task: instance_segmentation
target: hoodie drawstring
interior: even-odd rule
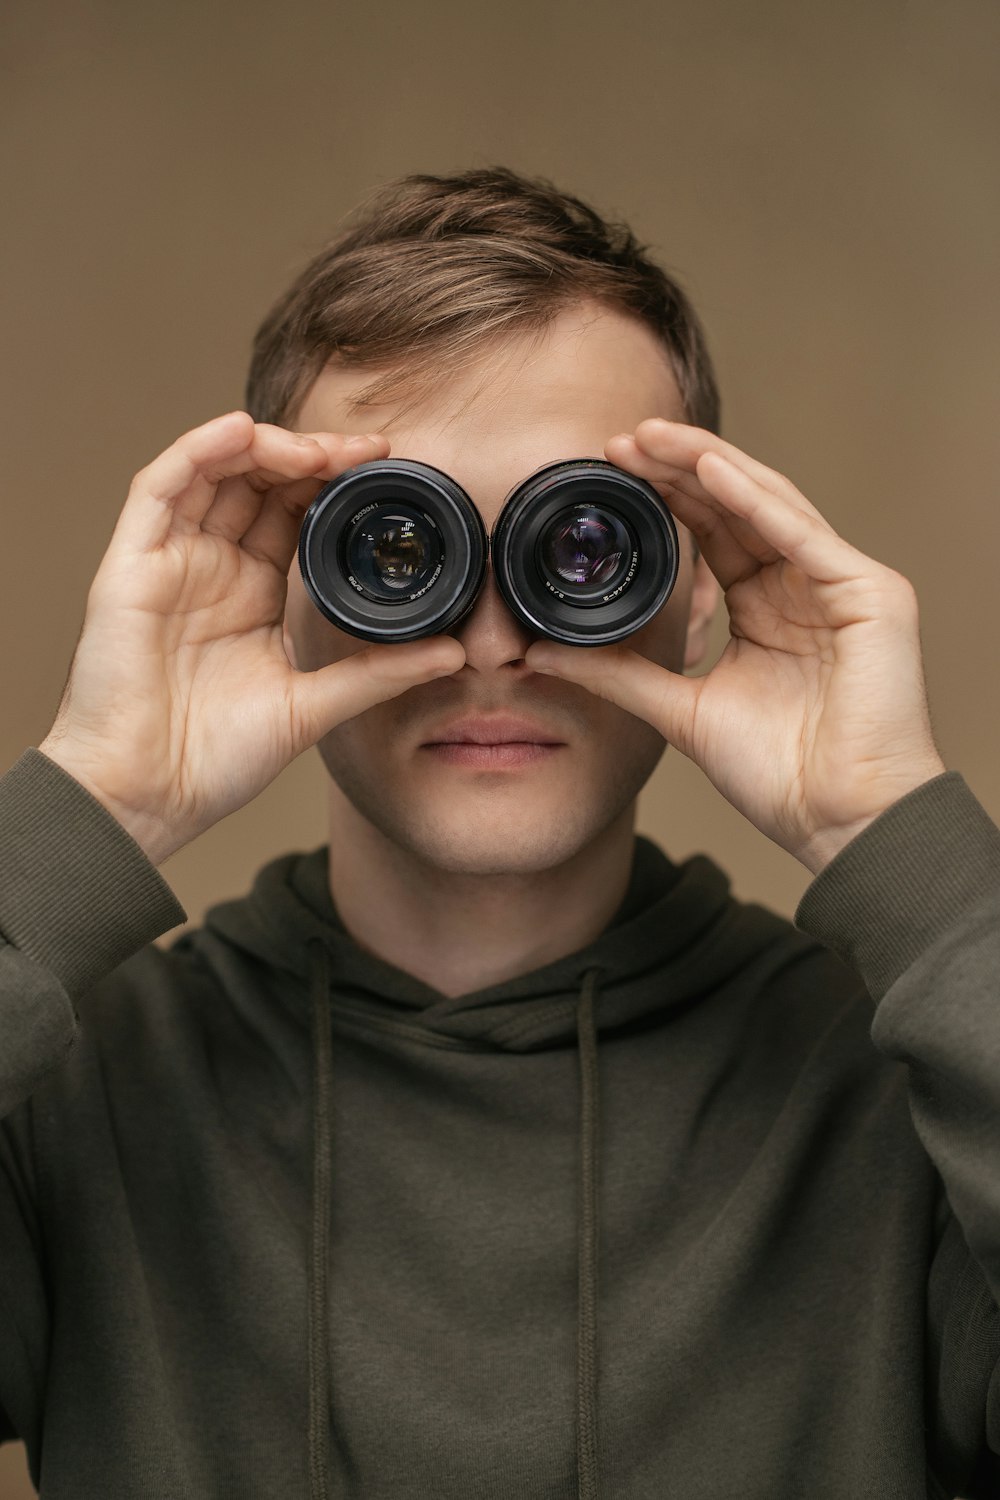
[[[311,1243],[308,1275],[309,1453],[310,1500],[332,1500],[329,1453],[331,1390],[329,1323],[329,1247],[332,1101],[332,1039],[330,1019],[329,955],[321,939],[311,939],[311,1011],[314,1066],[313,1083],[313,1120],[314,1124]],[[595,966],[584,973],[577,1008],[578,1047],[580,1063],[580,1168],[578,1210],[578,1326],[576,1408],[577,1500],[599,1500],[597,1437],[598,1429],[597,1271],[599,1239],[597,1154],[599,1130],[597,1045],[594,1006],[602,970]]]

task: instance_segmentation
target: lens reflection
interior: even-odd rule
[[[426,564],[427,554],[426,539],[417,535],[415,524],[411,521],[405,521],[400,526],[384,525],[377,534],[369,533],[365,540],[370,549],[373,563],[379,570],[381,581],[389,587],[408,587],[421,567]]]
[[[613,579],[630,549],[628,534],[616,518],[594,507],[575,508],[558,516],[549,526],[541,540],[541,553],[544,564],[561,581],[570,585],[604,585]]]
[[[436,569],[440,570],[442,551],[438,535],[431,526],[410,515],[385,511],[374,516],[365,516],[352,530],[346,545],[346,560],[349,568],[363,588],[382,600],[407,597],[426,585]]]

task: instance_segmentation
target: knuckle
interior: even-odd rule
[[[911,621],[917,619],[919,607],[916,590],[909,578],[891,567],[885,567],[881,570],[880,581],[885,595],[891,603],[893,613],[899,618]]]
[[[888,567],[885,570],[885,580],[888,587],[897,595],[901,603],[916,604],[916,589],[909,578],[894,568]]]
[[[141,467],[133,474],[129,489],[130,494],[138,492],[155,495],[158,489],[156,460]]]

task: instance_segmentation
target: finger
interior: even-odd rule
[[[182,530],[192,531],[214,498],[217,485],[226,474],[240,473],[252,465],[248,456],[257,428],[248,413],[236,411],[214,419],[182,435],[173,444],[134,476],[126,503],[115,531],[116,539],[137,550],[151,550],[162,543],[180,517]],[[185,507],[191,519],[185,518]]]
[[[824,519],[810,507],[805,510],[774,494],[718,453],[706,453],[697,461],[700,480],[725,508],[752,530],[773,553],[788,560],[817,582],[842,582],[872,569],[872,561],[837,535]]]
[[[243,536],[241,543],[243,550],[268,561],[283,575],[287,574],[297,547],[304,515],[323,483],[357,464],[382,455],[388,451],[388,440],[381,437],[359,437],[347,439],[335,439],[329,434],[316,435],[329,450],[339,452],[339,457],[331,460],[318,481],[314,479],[297,484],[277,487],[269,493],[255,520]]]
[[[705,499],[703,488],[698,482],[697,465],[704,453],[713,452],[726,459],[774,494],[784,496],[795,505],[810,512],[818,519],[823,519],[818,511],[786,476],[760,462],[708,430],[661,418],[649,418],[638,424],[633,436],[638,448],[673,472],[673,484],[695,498]]]
[[[692,532],[708,565],[724,589],[755,572],[761,565],[775,561],[777,553],[763,542],[754,530],[735,516],[695,478],[698,494],[696,499],[691,492],[693,485],[688,484],[686,493],[675,485],[671,472],[660,460],[653,459],[637,446],[631,435],[623,434],[609,440],[605,446],[606,456],[616,465],[649,481],[659,491],[671,513]]]
[[[727,460],[765,488],[812,516],[823,525],[830,524],[787,477],[763,464],[707,430],[659,418],[651,418],[640,423],[632,436],[640,461],[652,460],[655,465],[662,465],[658,475],[677,492],[713,510],[712,497],[698,479],[698,461],[706,453],[715,453]]]
[[[690,679],[656,664],[623,644],[603,647],[571,647],[548,640],[531,644],[524,656],[530,670],[572,681],[650,724],[686,755],[692,755],[694,715],[701,687],[699,679]]]
[[[293,691],[297,721],[303,725],[307,744],[313,743],[334,727],[379,703],[395,697],[412,687],[461,670],[465,663],[465,651],[455,638],[442,635],[400,644],[376,644],[314,672],[295,673]]]
[[[322,452],[313,441],[265,424],[255,424],[248,413],[236,411],[214,419],[184,434],[134,477],[114,534],[115,542],[135,551],[150,551],[161,545],[172,529],[188,532],[196,530],[215,498],[217,487],[225,478],[260,468],[275,479],[294,479],[317,471],[322,462]]]
[[[217,488],[215,499],[201,522],[201,529],[234,542],[242,541],[247,550],[269,555],[272,549],[270,535],[275,528],[268,519],[274,514],[292,517],[292,524],[298,524],[321,485],[353,465],[383,455],[388,449],[388,441],[381,437],[353,436],[314,433],[295,436],[314,445],[316,460],[308,478],[295,480],[275,471],[261,468],[223,480]],[[249,533],[258,521],[266,522],[262,533],[251,538]],[[283,537],[288,528],[279,524],[278,529]]]
[[[272,424],[257,423],[244,451],[215,469],[208,467],[198,474],[185,492],[178,496],[173,506],[175,518],[202,526],[213,509],[222,488],[226,499],[238,495],[249,500],[254,492],[263,493],[273,488],[319,473],[328,463],[328,450],[314,436],[291,431]],[[348,440],[330,435],[342,448]]]

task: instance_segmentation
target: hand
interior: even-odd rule
[[[791,482],[708,431],[654,417],[605,445],[608,460],[649,480],[696,539],[725,596],[732,637],[717,664],[702,678],[688,678],[657,665],[624,644],[600,648],[567,647],[548,641],[532,644],[525,657],[529,667],[575,681],[646,721],[700,766],[719,791],[760,830],[816,873],[855,835],[902,795],[946,770],[932,740],[921,659],[916,594],[906,578],[862,554],[840,537]]]
[[[418,684],[461,669],[465,657],[459,642],[444,636],[395,645],[374,645],[313,673],[296,671],[289,662],[282,639],[287,582],[304,512],[323,483],[358,462],[386,456],[388,440],[318,433],[299,435],[235,411],[187,432],[136,476],[87,599],[85,619],[55,722],[39,749],[75,777],[118,818],[156,864],[253,798],[297,756],[337,724]]]

